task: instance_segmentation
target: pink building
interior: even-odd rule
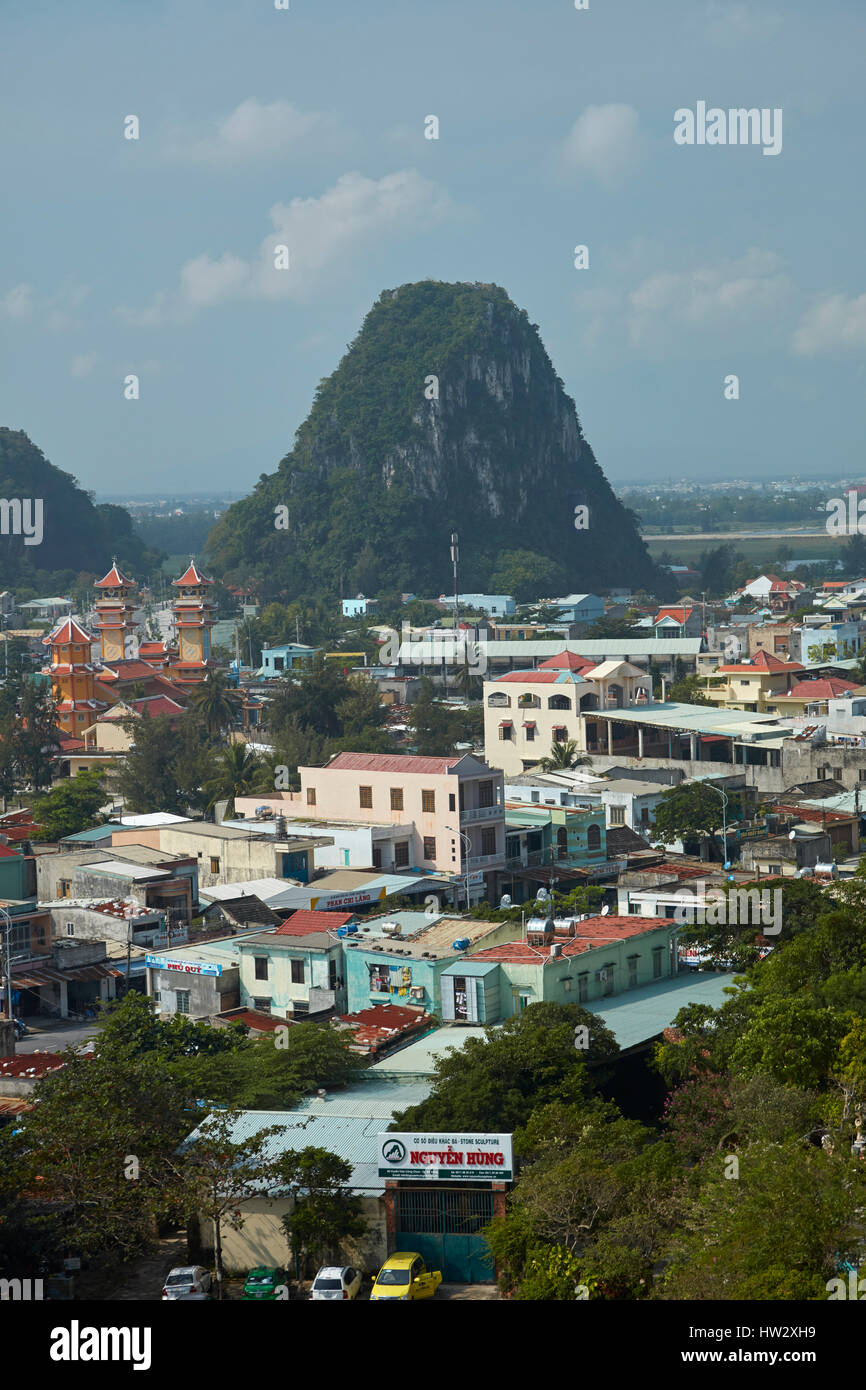
[[[495,888],[495,881],[487,876],[505,868],[505,805],[503,772],[468,754],[442,757],[340,752],[324,767],[300,767],[301,792],[292,798],[307,818],[402,826],[407,834],[393,841],[393,864],[374,862],[374,866],[398,873],[412,868],[464,877],[469,873],[472,900],[479,900]]]

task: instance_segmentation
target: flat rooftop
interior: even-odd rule
[[[358,934],[345,937],[344,942],[347,951],[360,950],[393,956],[436,959],[455,956],[453,942],[458,939],[468,939],[471,946],[481,941],[489,934],[502,928],[503,922],[467,918],[438,917],[428,927],[412,937],[400,936],[383,937],[372,940]]]

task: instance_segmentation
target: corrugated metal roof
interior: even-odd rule
[[[728,997],[724,991],[733,985],[734,974],[690,971],[688,975],[677,976],[612,997],[596,1003],[587,1003],[582,1006],[597,1015],[614,1034],[621,1048],[626,1049],[653,1038],[671,1025],[680,1009],[691,1003],[707,1004],[718,1008]]]

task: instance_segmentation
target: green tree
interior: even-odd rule
[[[342,1241],[363,1235],[368,1226],[361,1214],[362,1199],[351,1190],[352,1166],[348,1161],[321,1147],[309,1146],[286,1154],[281,1167],[281,1177],[292,1190],[295,1198],[292,1210],[281,1220],[291,1250],[308,1261],[327,1262],[338,1257]]]
[[[257,779],[261,771],[261,763],[256,753],[245,743],[238,742],[225,745],[211,764],[211,775],[203,787],[208,799],[208,807],[212,808],[220,799],[228,799],[229,811],[233,810],[236,797],[250,794],[256,789]]]
[[[123,726],[135,741],[115,772],[115,789],[129,812],[138,813],[157,810],[180,814],[185,811],[184,798],[179,788],[176,773],[176,763],[181,751],[181,739],[169,715],[132,718],[123,721]]]
[[[33,806],[33,818],[41,827],[38,839],[56,842],[91,826],[105,800],[106,794],[103,786],[104,774],[100,768],[79,771],[76,776],[58,783],[43,797],[36,800]]]
[[[656,809],[655,824],[655,837],[664,844],[671,844],[678,840],[704,835],[709,838],[718,858],[724,859],[726,854],[716,841],[716,831],[723,826],[724,819],[722,798],[718,792],[700,782],[683,784],[665,789]],[[733,816],[732,793],[727,793],[729,803],[728,818]]]
[[[554,742],[551,746],[549,755],[540,760],[538,766],[542,771],[554,771],[567,770],[589,765],[592,760],[587,756],[579,753],[575,739],[570,739],[564,742]]]
[[[191,709],[200,716],[209,734],[213,737],[219,737],[236,720],[242,697],[229,683],[225,673],[215,670],[209,672],[201,683],[193,689],[191,696]]]
[[[24,685],[19,714],[13,737],[15,760],[20,776],[36,791],[50,784],[53,759],[60,750],[60,746],[56,706],[49,690],[29,682]]]

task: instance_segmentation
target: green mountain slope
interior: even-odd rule
[[[510,574],[502,556],[520,550],[542,558],[539,592],[621,585],[665,588],[627,511],[616,499],[582,433],[575,408],[555,372],[535,326],[499,286],[426,281],[382,293],[335,372],[320,384],[310,413],[274,474],[262,476],[251,495],[229,508],[210,535],[207,551],[217,572],[230,582],[256,576],[294,596],[318,592],[375,592],[408,589],[433,595],[450,587],[449,532],[460,531],[462,590],[487,589]],[[575,530],[575,506],[589,507],[589,530]],[[288,508],[288,529],[275,527],[277,507]],[[438,399],[428,399],[431,375],[438,378]]]

